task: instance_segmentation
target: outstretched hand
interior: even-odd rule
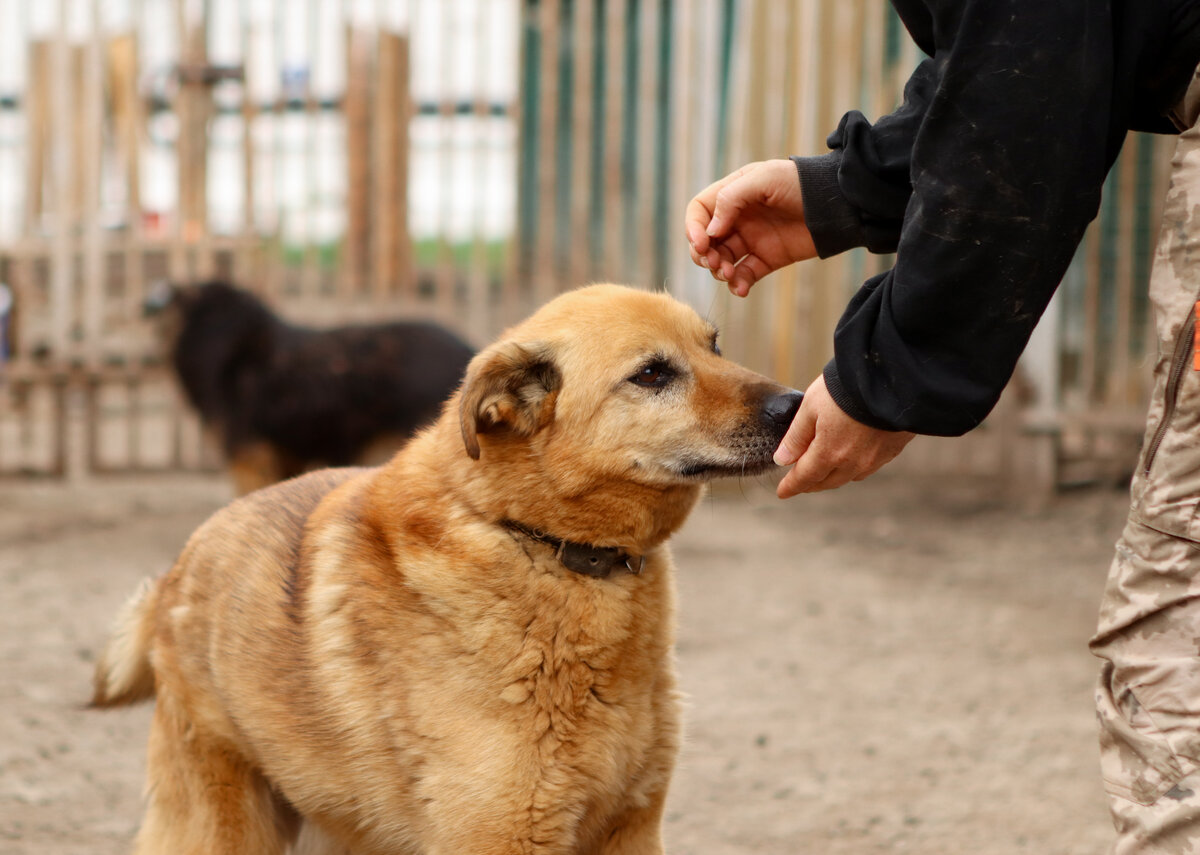
[[[685,227],[693,262],[710,270],[715,279],[726,282],[734,294],[745,297],[756,282],[770,273],[795,262],[815,257],[817,252],[805,220],[801,189],[795,166],[790,160],[779,159],[750,163],[705,188],[692,199],[686,210]]]
[[[915,435],[907,432],[881,430],[861,423],[844,413],[828,393],[823,376],[819,376],[806,391],[799,410],[775,454],[775,462],[779,465],[793,465],[777,487],[777,496],[785,499],[801,493],[815,492],[837,488],[851,481],[863,480],[897,456]]]
[[[726,282],[731,292],[744,298],[757,281],[783,267],[818,255],[806,221],[800,184],[795,165],[789,160],[770,160],[748,164],[705,188],[692,199],[686,210],[685,227],[693,263],[709,269],[716,280]],[[822,375],[809,386],[798,412],[775,454],[775,463],[792,467],[778,484],[777,494],[781,498],[836,488],[866,478],[900,453],[914,434],[874,429],[848,416],[829,395]]]

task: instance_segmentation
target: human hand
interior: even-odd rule
[[[860,423],[841,410],[828,393],[823,376],[819,376],[806,391],[799,410],[775,454],[775,462],[780,465],[793,465],[777,486],[777,494],[782,500],[802,493],[815,492],[837,488],[851,481],[862,481],[898,455],[913,437],[913,433],[881,430]]]
[[[744,297],[758,280],[774,271],[798,261],[815,257],[817,252],[805,220],[802,193],[795,166],[790,160],[778,159],[751,163],[708,186],[691,200],[685,213],[685,228],[693,262],[710,270],[715,279],[726,282],[732,293]]]

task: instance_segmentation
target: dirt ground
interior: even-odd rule
[[[1128,503],[1119,490],[1065,494],[1038,508],[1002,506],[984,486],[954,482],[915,483],[885,474],[834,493],[778,502],[763,484],[726,485],[707,498],[675,541],[681,599],[679,665],[688,699],[686,746],[675,778],[666,825],[668,851],[699,854],[912,852],[952,855],[1104,853],[1111,834],[1098,777],[1091,693],[1096,666],[1086,649],[1108,563]],[[222,480],[160,476],[70,488],[45,484],[0,486],[0,853],[7,855],[104,855],[126,851],[138,821],[148,707],[106,712],[85,711],[92,662],[116,609],[142,577],[165,570],[191,529],[229,497]]]

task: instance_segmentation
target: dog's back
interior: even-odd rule
[[[432,324],[410,321],[371,326],[349,326],[320,331],[289,326],[276,330],[269,363],[246,375],[241,397],[249,399],[240,440],[265,439],[294,458],[339,466],[357,462],[367,445],[385,435],[407,438],[434,420],[460,380],[474,351],[450,332]]]

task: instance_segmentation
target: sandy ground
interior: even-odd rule
[[[1096,666],[1086,649],[1110,555],[1127,503],[1117,490],[1067,494],[1037,508],[1002,506],[977,484],[914,483],[884,474],[832,494],[779,502],[758,483],[724,486],[702,504],[675,542],[681,601],[679,661],[688,701],[688,739],[675,779],[666,826],[668,849],[676,854],[921,852],[925,855],[1103,853],[1111,835],[1097,772],[1091,692]],[[190,530],[229,496],[223,481],[165,476],[79,487],[0,485],[0,854],[103,855],[127,851],[139,817],[148,707],[104,712],[85,711],[92,662],[116,609],[141,577],[166,569]]]

